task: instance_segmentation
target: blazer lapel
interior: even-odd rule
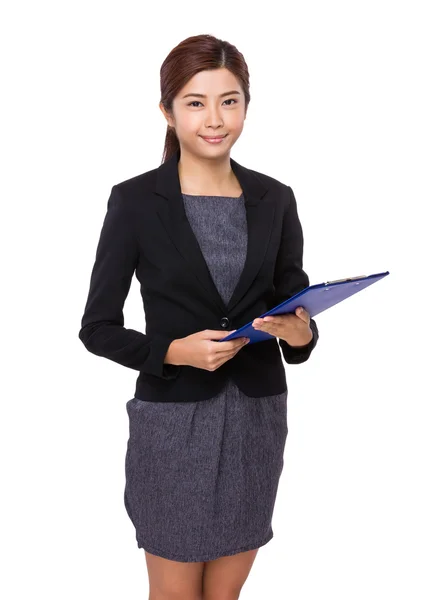
[[[245,201],[248,237],[246,260],[239,280],[227,305],[223,301],[216,287],[198,242],[188,220],[184,207],[178,171],[178,163],[180,156],[179,148],[174,155],[158,167],[156,181],[155,192],[165,198],[168,202],[159,206],[158,211],[161,221],[176,247],[186,260],[186,267],[190,268],[213,302],[223,315],[229,313],[244,296],[260,268],[265,256],[271,233],[274,215],[274,203],[260,202],[268,189],[254,173],[230,158],[231,167],[241,186]]]

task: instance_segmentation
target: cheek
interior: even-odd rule
[[[187,112],[178,116],[177,125],[177,131],[179,136],[183,137],[197,135],[199,130],[201,129],[201,120],[198,113],[191,112]]]
[[[229,114],[225,120],[228,127],[233,131],[239,134],[242,132],[245,122],[244,117],[244,113],[234,111],[233,113]]]
[[[182,126],[179,130],[179,135],[183,137],[193,137],[198,135],[198,132],[201,128],[201,124],[199,120],[200,119],[190,118],[184,121]]]
[[[232,137],[230,139],[231,145],[234,145],[240,136],[243,130],[243,121],[242,123],[238,122],[234,124],[234,125],[227,122],[226,123],[226,127]]]

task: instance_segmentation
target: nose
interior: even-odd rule
[[[211,129],[213,130],[217,128],[222,128],[223,126],[223,120],[219,112],[219,110],[212,107],[213,108],[209,108],[205,124],[206,127]]]

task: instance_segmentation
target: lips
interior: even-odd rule
[[[216,136],[200,136],[203,138],[207,140],[223,139],[227,134],[226,135]]]
[[[204,141],[210,145],[217,145],[221,144],[228,135],[228,134],[224,136],[214,137],[210,137],[200,136]]]

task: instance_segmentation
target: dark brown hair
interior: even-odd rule
[[[245,98],[245,111],[250,101],[249,82],[249,71],[243,56],[234,45],[207,34],[188,37],[173,48],[162,64],[160,71],[161,102],[167,113],[172,114],[173,102],[174,98],[192,77],[200,71],[223,68],[227,68],[238,80],[243,90]],[[178,151],[180,147],[178,138],[174,129],[168,125],[165,139],[162,163],[167,161]]]

